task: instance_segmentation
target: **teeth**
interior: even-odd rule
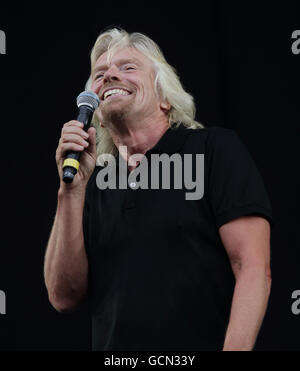
[[[104,97],[104,101],[108,96],[113,95],[119,94],[124,95],[129,95],[129,92],[126,91],[121,89],[114,89],[110,90],[106,92],[105,91]]]

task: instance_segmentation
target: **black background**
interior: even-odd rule
[[[0,315],[0,350],[90,350],[90,325],[87,307],[69,315],[57,313],[49,304],[43,278],[43,262],[45,250],[55,213],[57,190],[59,185],[54,157],[62,125],[76,116],[75,98],[82,91],[89,74],[89,53],[99,33],[110,26],[120,26],[130,32],[136,31],[145,33],[160,45],[169,63],[177,69],[185,89],[194,96],[197,107],[197,119],[207,126],[220,126],[234,129],[248,148],[263,178],[272,203],[275,225],[272,236],[272,268],[273,284],[268,310],[256,346],[256,350],[300,350],[300,317],[291,312],[292,292],[300,288],[299,251],[299,174],[298,153],[300,106],[300,56],[292,53],[292,32],[300,28],[300,5],[295,1],[221,1],[211,0],[198,2],[99,2],[36,4],[32,3],[0,4],[0,30],[5,31],[7,44],[6,55],[0,55],[1,159],[1,212],[0,289],[5,291],[7,300],[7,315]]]

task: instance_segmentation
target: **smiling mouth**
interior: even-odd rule
[[[103,95],[103,100],[104,102],[107,98],[115,96],[124,96],[132,94],[129,91],[117,88],[118,89],[113,89],[106,91]]]

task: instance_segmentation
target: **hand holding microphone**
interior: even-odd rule
[[[87,183],[87,182],[95,167],[96,163],[96,131],[94,127],[89,128],[92,117],[95,110],[99,104],[99,98],[94,92],[85,91],[80,94],[77,99],[77,103],[79,110],[77,120],[73,120],[65,124],[62,129],[62,133],[56,153],[56,161],[60,178],[65,183],[73,183],[74,179],[74,186],[80,182]]]

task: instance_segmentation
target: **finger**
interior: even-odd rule
[[[89,140],[89,144],[90,144],[92,148],[96,149],[96,129],[94,127],[90,127],[88,130]]]
[[[72,120],[68,122],[63,126],[77,126],[82,128],[84,125],[82,122],[76,120]]]
[[[71,151],[76,151],[81,152],[85,149],[84,148],[83,146],[76,143],[62,143],[60,147],[60,157],[65,157],[66,153],[66,152]]]
[[[96,157],[96,129],[94,127],[90,127],[88,130],[89,137],[88,142],[89,140],[89,148],[88,146],[87,150],[93,157]]]
[[[84,126],[83,123],[80,122],[75,120],[71,120],[73,121],[70,121],[64,124],[61,130],[61,134],[62,133],[64,132],[66,128],[71,127],[75,127],[83,129]]]
[[[62,139],[61,143],[71,142],[76,143],[85,147],[85,148],[89,146],[89,142],[88,142],[81,137],[80,135],[76,134],[64,134],[61,139]]]
[[[62,133],[62,137],[65,134],[77,134],[81,136],[82,138],[87,139],[89,134],[82,129],[78,127],[73,125],[74,126],[68,126],[64,128],[63,127]]]

